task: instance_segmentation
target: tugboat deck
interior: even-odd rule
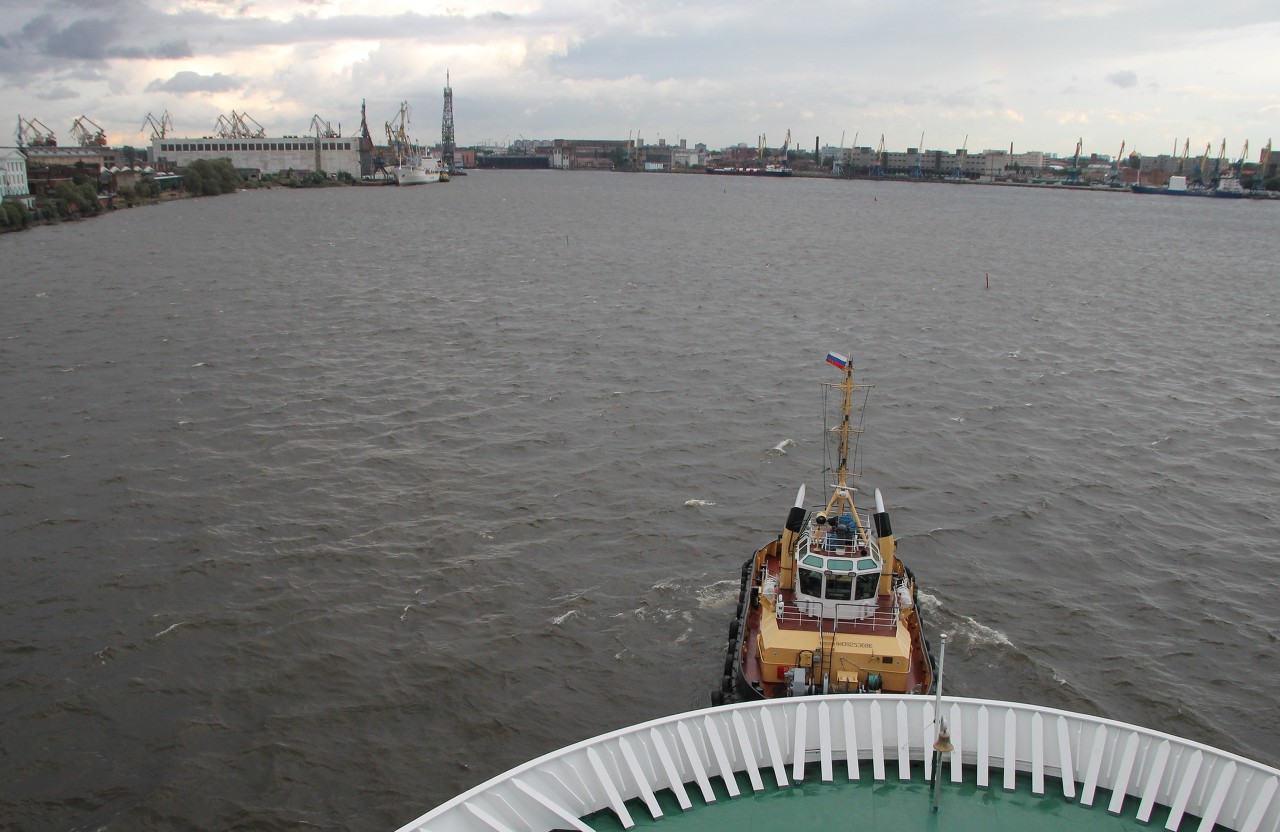
[[[897,633],[900,614],[893,596],[878,596],[876,612],[863,619],[846,619],[835,621],[805,614],[795,604],[795,592],[791,589],[778,589],[778,595],[784,613],[776,619],[778,630],[816,633],[823,632],[845,635],[892,637]],[[741,668],[746,683],[751,686],[775,685],[763,680],[760,671],[759,644],[755,638],[743,637],[740,649],[740,661],[735,664]],[[920,652],[912,655],[909,680],[911,687],[920,686],[922,693],[931,677],[928,653]],[[766,571],[776,579],[781,570],[777,540],[764,546]],[[763,607],[747,607],[745,611],[744,628],[747,634],[759,632]],[[726,673],[733,672],[731,666],[726,668]]]

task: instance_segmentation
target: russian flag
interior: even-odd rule
[[[827,363],[831,364],[836,367],[842,370],[846,370],[849,364],[849,360],[847,357],[835,352],[828,352],[826,359]]]

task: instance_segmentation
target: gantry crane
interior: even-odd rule
[[[104,130],[95,122],[84,114],[73,121],[70,131],[81,147],[103,147],[107,145],[107,140]]]
[[[1259,164],[1258,171],[1253,181],[1253,189],[1256,191],[1261,191],[1265,189],[1265,185],[1266,171],[1271,153],[1271,140],[1269,139],[1266,145],[1260,153]]]
[[[922,131],[913,167],[910,176],[915,179],[920,179],[923,177],[922,166],[923,140],[924,133]]]
[[[1243,179],[1244,165],[1247,157],[1249,146],[1249,142],[1246,138],[1242,151],[1239,162],[1237,165],[1237,179]]]
[[[1181,156],[1178,159],[1177,174],[1184,174],[1186,170],[1186,164],[1189,154],[1189,137],[1187,137],[1184,144]],[[1177,145],[1175,139],[1174,151],[1176,157],[1177,154]]]
[[[884,175],[884,149],[885,141],[883,133],[880,139],[875,158],[875,167],[871,175],[878,178]]]
[[[962,147],[956,155],[955,167],[953,173],[953,178],[957,181],[961,181],[964,177],[963,167],[967,158],[967,141],[969,136],[966,134]]]
[[[1215,180],[1220,179],[1222,173],[1223,163],[1226,151],[1226,139],[1224,138],[1220,146],[1220,150],[1217,158],[1215,162],[1214,177]]]

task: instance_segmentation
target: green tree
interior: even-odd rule
[[[135,148],[128,145],[122,146],[122,154],[125,164],[129,166],[133,166],[137,159],[137,153]]]
[[[99,213],[101,207],[97,197],[97,189],[88,181],[78,184],[71,181],[64,180],[57,183],[55,187],[55,195],[59,204],[59,213],[63,216],[77,215],[88,216]]]
[[[195,196],[215,195],[233,192],[242,186],[242,180],[228,159],[220,159],[212,160],[203,159],[194,161],[183,170],[183,189]]]

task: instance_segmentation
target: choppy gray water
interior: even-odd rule
[[[1263,244],[1277,229],[1280,205],[975,187],[498,171],[426,188],[254,192],[150,208],[0,238],[3,408],[0,430],[0,715],[0,826],[15,829],[389,829],[502,770],[573,740],[704,704],[717,681],[741,561],[779,529],[798,483],[821,487],[821,381],[837,380],[824,352],[847,349],[872,389],[862,452],[866,484],[883,489],[905,557],[926,589],[928,629],[952,634],[947,691],[1085,710],[1180,734],[1280,764],[1276,485],[1279,480],[1277,270]]]

